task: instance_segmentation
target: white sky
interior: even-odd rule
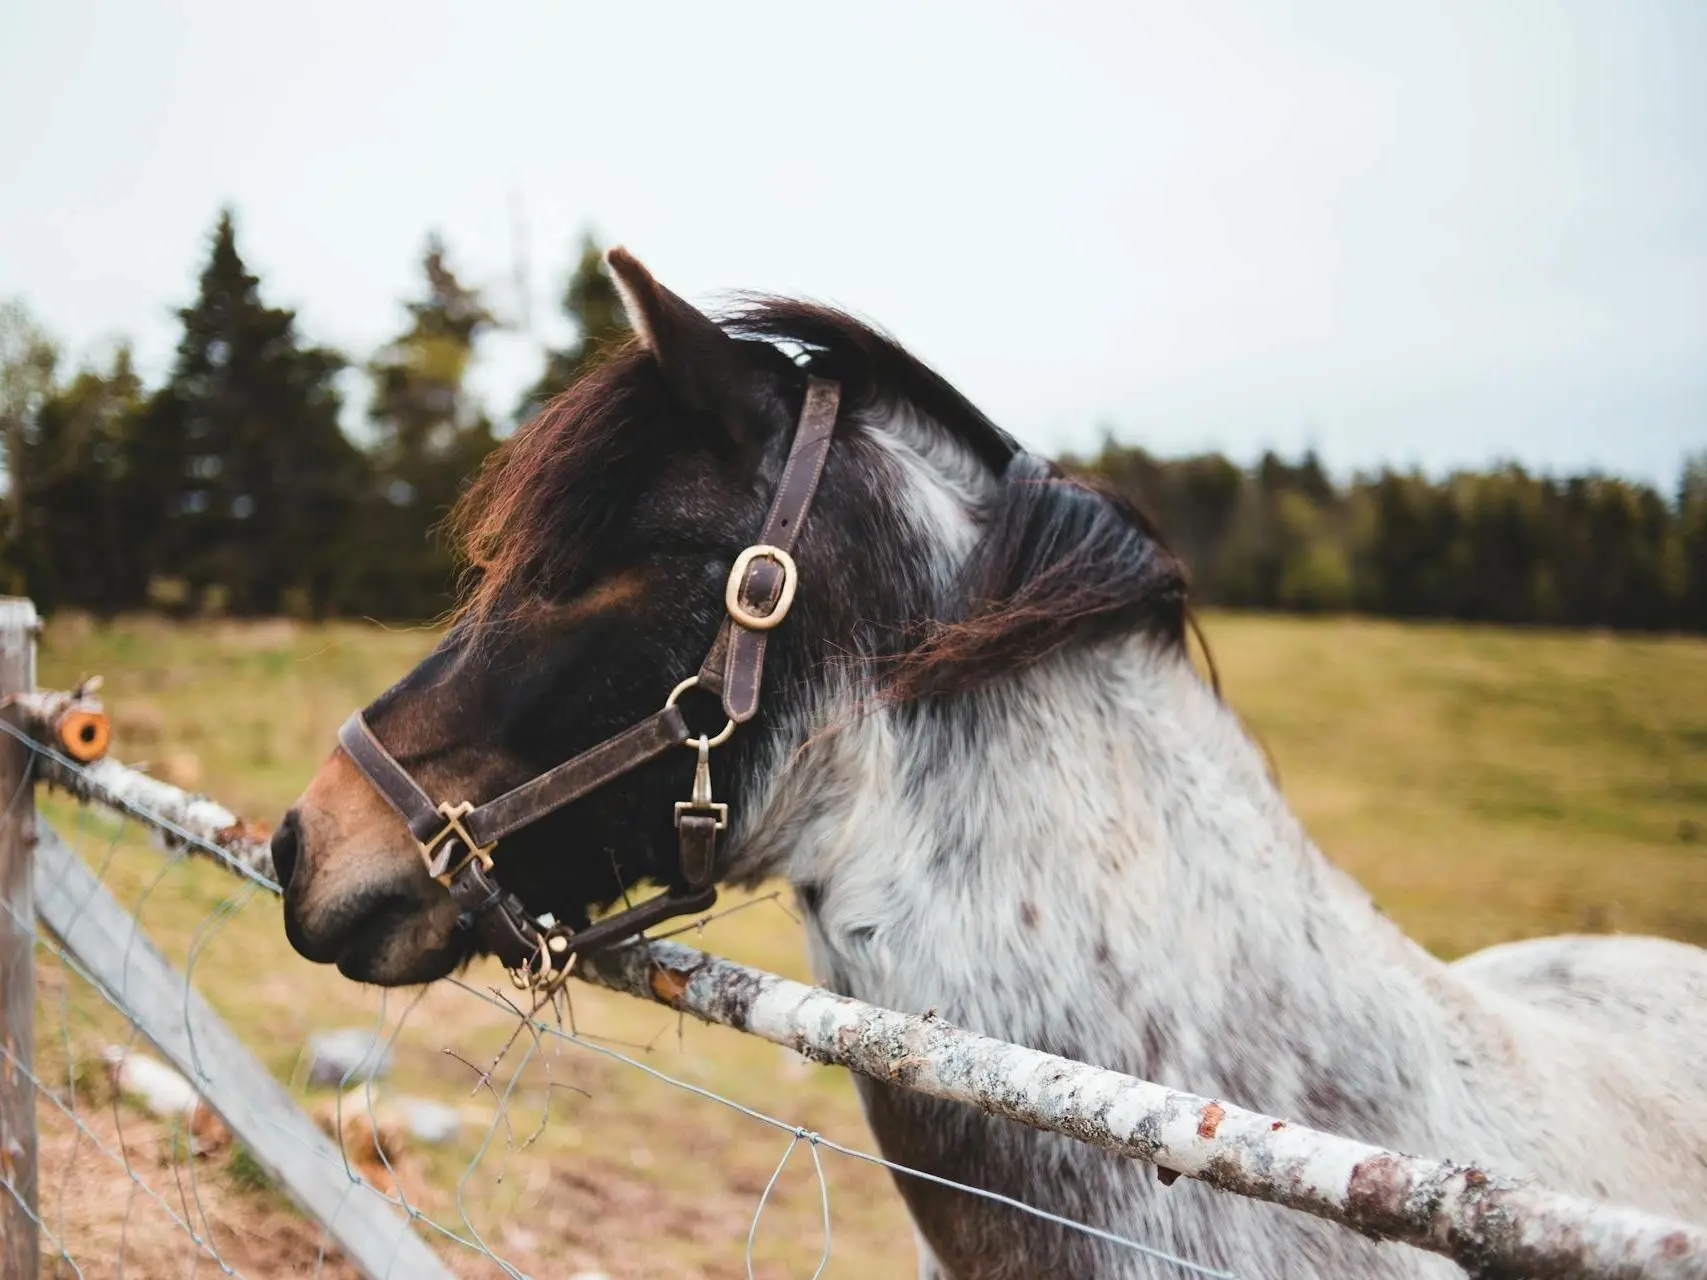
[[[668,285],[703,302],[742,287],[803,294],[843,304],[892,330],[1027,443],[1048,450],[1093,446],[1104,428],[1163,453],[1317,446],[1335,469],[1416,462],[1433,470],[1509,457],[1543,469],[1602,468],[1673,485],[1684,453],[1707,448],[1707,5],[1698,0],[1249,3],[845,4],[291,3],[0,0],[0,296],[18,293],[77,354],[129,334],[151,375],[163,372],[220,202],[237,206],[241,246],[271,302],[298,307],[304,333],[362,356],[400,327],[426,232],[441,229],[459,269],[514,315],[519,246],[531,246],[535,330],[494,340],[478,375],[499,413],[537,372],[537,341],[561,337],[554,303],[583,225],[636,251]]]

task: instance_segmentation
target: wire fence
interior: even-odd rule
[[[36,902],[24,911],[0,891],[0,929],[28,938],[36,956],[33,1047],[0,1039],[0,1093],[24,1083],[35,1096],[40,1149],[31,1186],[12,1147],[0,1141],[0,1204],[37,1236],[45,1275],[573,1276],[860,1276],[911,1269],[911,1237],[888,1180],[918,1179],[974,1195],[1130,1253],[1144,1275],[1233,1277],[1234,1271],[872,1154],[825,1132],[858,1131],[841,1084],[798,1055],[601,990],[564,988],[527,1002],[482,968],[407,993],[309,981],[284,942],[264,841],[234,814],[107,760],[78,761],[39,723],[0,723],[30,763],[6,786],[0,833],[33,814],[39,778],[73,794],[43,794],[34,846]],[[1127,1088],[1137,1116],[1185,1107],[1186,1136],[1167,1152],[1170,1167],[1232,1189],[1454,1254],[1540,1259],[1498,1274],[1707,1276],[1707,1232],[1505,1183],[1475,1170],[1399,1155],[1056,1058],[1043,1066],[1083,1072],[1090,1091]],[[680,964],[675,1007],[708,1016],[694,991],[728,976],[773,1008],[738,1020],[745,1029],[818,1052],[828,1048],[788,1025],[786,1010],[837,998],[683,948],[654,943],[647,964]],[[1046,1055],[931,1025],[946,1042],[933,1079],[903,1083],[1040,1123],[1014,1099],[949,1093],[944,1080],[957,1054],[1019,1064]],[[1356,1214],[1343,1213],[1325,1169],[1375,1157],[1407,1192],[1385,1208],[1366,1195]],[[1264,1158],[1266,1184],[1208,1170],[1243,1141]],[[1117,1151],[1157,1159],[1155,1140],[1045,1124]],[[646,994],[648,978],[619,959],[589,975],[617,991]],[[1286,1144],[1310,1156],[1311,1186],[1272,1181]],[[727,914],[788,909],[769,894],[687,927],[717,929]],[[905,1015],[843,1001],[859,1018],[905,1020]]]
[[[374,1186],[458,1275],[807,1276],[870,1274],[871,1256],[836,1249],[837,1207],[853,1201],[864,1219],[878,1201],[901,1223],[884,1175],[914,1177],[988,1199],[1150,1258],[1166,1275],[1228,1277],[1235,1274],[1018,1201],[887,1160],[820,1131],[824,1106],[803,1117],[779,1116],[687,1075],[708,1075],[704,1056],[685,1042],[711,1030],[654,1011],[648,1037],[584,992],[532,1010],[502,986],[467,975],[406,994],[354,987],[337,1022],[366,1013],[366,1033],[335,1082],[316,1089],[300,1025],[285,1036],[265,1021],[295,999],[258,993],[257,934],[283,938],[272,905],[277,883],[169,816],[130,802],[119,815],[45,796],[43,838],[58,839],[125,911],[131,927],[118,945],[128,959],[160,942],[177,969],[193,1069],[180,1075],[158,1059],[135,1011],[36,920],[13,920],[33,933],[38,955],[38,1035],[33,1067],[6,1049],[2,1071],[27,1079],[39,1098],[42,1181],[32,1215],[49,1275],[360,1275],[324,1224],[291,1210],[263,1163],[202,1100],[217,1083],[218,1062],[196,1052],[196,992],[210,996],[333,1142],[348,1186]],[[615,1160],[586,1154],[587,1135],[575,1112],[593,1105],[650,1117]],[[721,1162],[691,1142],[667,1148],[682,1118],[657,1092],[662,1089],[713,1109],[748,1131],[716,1130]],[[43,762],[99,794],[100,779],[54,746],[0,721]],[[723,1184],[669,1190],[661,1166],[719,1171]],[[413,1110],[453,1123],[459,1137],[428,1143]],[[820,1071],[797,1057],[774,1068],[794,1075]],[[732,909],[786,910],[771,896]],[[367,1072],[370,1062],[393,1063],[382,1077]],[[765,1176],[751,1172],[761,1150]],[[393,1080],[418,1092],[399,1096]]]

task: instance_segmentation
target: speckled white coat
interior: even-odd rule
[[[1396,1148],[1535,1177],[1552,1188],[1707,1221],[1707,951],[1645,937],[1568,937],[1509,944],[1445,965],[1408,940],[1308,839],[1239,723],[1178,653],[1136,638],[1074,650],[938,708],[876,708],[858,672],[841,671],[777,736],[763,804],[749,806],[734,852],[737,879],[783,874],[802,887],[815,970],[834,989],[896,1010],[936,1012],[965,1027]],[[1459,1274],[1450,1262],[1185,1181],[1164,1188],[1152,1168],[948,1104],[862,1081],[862,1093],[878,1143],[893,1159],[993,1189],[1247,1277],[1421,1277]],[[1132,1252],[955,1194],[901,1181],[920,1231],[923,1274],[970,1280],[1039,1276],[1137,1277],[1178,1273]],[[941,549],[944,582],[978,534],[974,472],[911,414],[865,426],[892,449],[919,523]]]

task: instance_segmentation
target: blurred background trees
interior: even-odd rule
[[[445,248],[436,237],[429,241],[422,263],[424,295],[406,305],[411,320],[407,329],[373,357],[366,368],[373,387],[368,416],[373,432],[360,526],[361,548],[347,562],[351,567],[344,603],[347,609],[385,617],[422,617],[443,611],[454,566],[450,550],[435,534],[464,484],[496,443],[493,424],[467,388],[466,379],[480,337],[497,323],[477,292],[461,283],[446,261]]]
[[[478,290],[462,282],[436,236],[424,248],[421,284],[400,333],[361,365],[371,388],[364,422],[346,431],[338,379],[353,364],[341,353],[302,341],[293,312],[267,306],[241,255],[233,215],[225,210],[213,230],[195,301],[179,313],[184,329],[164,385],[146,392],[123,346],[104,365],[68,372],[55,345],[18,303],[0,304],[0,438],[7,478],[0,532],[0,587],[33,596],[43,609],[75,607],[103,615],[150,607],[185,613],[361,615],[395,619],[431,619],[445,612],[453,599],[455,564],[439,528],[463,487],[498,440],[497,426],[467,384],[481,339],[499,324]],[[576,338],[565,349],[548,351],[539,382],[522,406],[524,422],[626,326],[598,244],[587,236],[562,300]]]
[[[462,281],[436,236],[424,248],[420,286],[397,337],[360,363],[302,338],[293,312],[267,305],[240,252],[230,211],[220,214],[169,376],[152,392],[143,386],[126,347],[75,371],[19,304],[0,305],[0,452],[7,478],[0,522],[0,588],[33,596],[43,608],[79,608],[106,615],[133,609],[427,619],[441,615],[453,600],[455,563],[438,530],[459,492],[504,432],[468,385],[482,339],[500,325],[478,289]],[[1707,451],[1688,461],[1677,494],[1606,476],[1540,477],[1514,466],[1438,478],[1389,471],[1336,483],[1312,452],[1292,463],[1270,453],[1246,468],[1216,453],[1168,461],[1110,439],[1095,457],[1063,461],[1135,497],[1154,514],[1190,567],[1199,599],[1235,607],[1311,612],[1349,611],[1504,623],[1707,631]],[[592,235],[585,236],[560,300],[573,339],[544,353],[539,377],[517,406],[514,422],[524,423],[626,331],[620,302]],[[339,377],[358,366],[370,385],[364,422],[346,424]]]
[[[1678,494],[1671,500],[1646,485],[1600,476],[1544,478],[1512,465],[1487,472],[1460,472],[1439,480],[1392,470],[1334,485],[1312,455],[1293,466],[1269,454],[1247,471],[1216,454],[1167,462],[1110,440],[1095,458],[1065,462],[1138,498],[1159,520],[1187,561],[1199,598],[1229,606],[1296,611],[1345,611],[1503,623],[1638,629],[1707,629],[1707,453],[1689,462]]]
[[[115,426],[115,492],[119,522],[134,546],[143,592],[150,583],[180,583],[177,601],[190,608],[252,614],[325,612],[359,490],[363,461],[340,427],[341,400],[334,381],[347,362],[335,351],[301,344],[292,312],[266,306],[239,253],[230,211],[220,216],[195,303],[180,312],[183,333],[168,381],[142,403],[131,424]]]
[[[523,397],[517,412],[517,421],[526,423],[554,396],[573,381],[605,345],[626,335],[628,328],[620,297],[603,264],[604,249],[590,233],[582,238],[577,264],[566,284],[561,301],[562,310],[574,328],[574,336],[568,347],[547,350],[545,366],[540,378]]]

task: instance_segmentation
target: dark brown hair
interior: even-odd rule
[[[1067,645],[1141,629],[1179,646],[1185,645],[1187,576],[1152,520],[1127,497],[1025,452],[945,380],[879,331],[831,308],[787,300],[748,297],[723,323],[731,334],[800,348],[798,363],[844,384],[844,412],[855,413],[884,401],[903,401],[960,439],[1002,477],[979,540],[960,573],[951,613],[921,623],[886,664],[886,696],[903,701],[950,693],[1035,663]],[[657,424],[671,416],[648,352],[632,341],[608,350],[598,363],[492,455],[452,518],[468,573],[462,615],[484,624],[508,601],[571,580],[600,537],[625,512],[669,442]]]
[[[963,569],[959,588],[960,615],[928,623],[920,642],[896,660],[887,683],[890,697],[902,700],[956,692],[1003,673],[1024,669],[1071,643],[1082,643],[1118,633],[1145,630],[1179,646],[1184,644],[1186,580],[1182,566],[1141,511],[1121,495],[1086,480],[1069,477],[1041,458],[1021,453],[1011,463],[989,522]]]
[[[504,598],[515,600],[549,583],[571,581],[600,534],[621,513],[655,459],[654,436],[635,390],[649,357],[633,340],[609,348],[590,370],[552,400],[539,414],[490,454],[448,522],[465,571],[460,616],[481,623],[492,620]]]

